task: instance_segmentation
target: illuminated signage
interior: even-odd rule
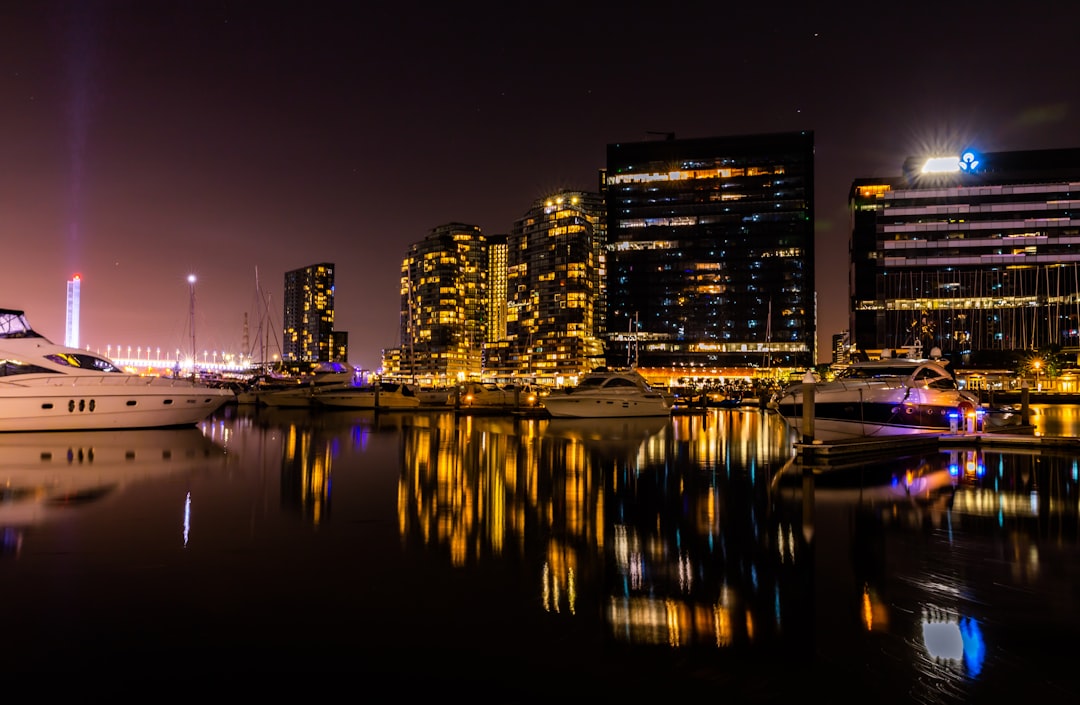
[[[959,156],[933,157],[927,159],[921,170],[923,174],[940,173],[954,173],[958,172],[973,173],[977,170],[981,163],[977,155],[971,151],[967,151]]]
[[[968,172],[970,173],[976,171],[979,166],[980,162],[975,153],[968,151],[961,156],[958,163],[960,171]]]

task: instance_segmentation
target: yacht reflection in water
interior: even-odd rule
[[[196,427],[172,429],[13,433],[0,433],[0,527],[3,537],[3,553],[18,553],[27,528],[62,519],[73,511],[104,502],[136,483],[148,483],[173,475],[198,471],[213,466],[223,458],[222,449]]]

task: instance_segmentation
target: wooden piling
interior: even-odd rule
[[[802,439],[803,444],[813,444],[815,432],[814,426],[815,412],[814,406],[815,386],[815,380],[812,372],[808,371],[804,376],[802,382],[802,426],[803,430]]]

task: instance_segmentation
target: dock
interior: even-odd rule
[[[1080,452],[1080,437],[1064,436],[1039,436],[1034,434],[1034,427],[1024,426],[1010,429],[1010,433],[996,432],[932,432],[826,441],[816,440],[810,443],[800,442],[794,444],[796,455],[805,461],[817,462],[848,461],[855,459],[870,459],[874,457],[892,457],[914,453],[962,448],[1007,449],[1021,451],[1057,451]]]

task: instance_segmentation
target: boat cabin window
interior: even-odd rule
[[[609,388],[614,387],[622,387],[637,388],[638,385],[631,380],[619,377],[617,378],[611,378],[606,386]]]
[[[604,378],[596,377],[586,377],[580,381],[577,387],[578,389],[593,388],[598,388],[602,386],[605,380]]]
[[[57,353],[48,355],[45,358],[59,365],[82,369],[89,369],[101,372],[121,372],[121,370],[107,360],[90,354],[72,353]]]
[[[44,368],[34,364],[30,364],[18,361],[8,360],[0,360],[0,377],[10,376],[24,374],[59,374],[54,370]]]

